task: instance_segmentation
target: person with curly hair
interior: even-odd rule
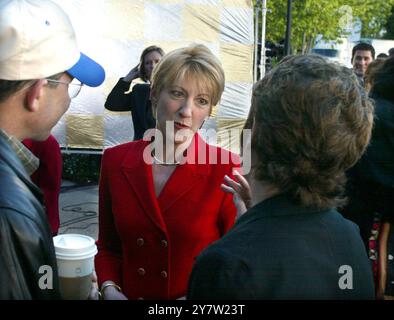
[[[342,216],[335,208],[344,202],[345,173],[362,155],[370,139],[373,120],[373,106],[350,69],[325,61],[323,57],[311,55],[288,57],[254,86],[249,122],[251,126],[251,173],[246,177],[250,186],[251,206],[237,221],[234,227],[222,238],[203,251],[197,259],[193,268],[189,284],[188,299],[374,299],[374,291],[371,267],[356,225]],[[249,186],[242,181],[225,179],[227,190],[239,195]]]

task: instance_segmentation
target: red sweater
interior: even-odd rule
[[[61,185],[62,171],[62,158],[59,145],[56,139],[51,134],[46,141],[35,141],[28,139],[22,141],[25,146],[40,160],[39,168],[31,176],[33,182],[40,188],[44,195],[44,200],[48,219],[53,235],[58,234],[59,224],[59,197]]]

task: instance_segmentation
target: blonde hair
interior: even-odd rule
[[[220,62],[206,46],[197,44],[187,47],[174,50],[164,56],[155,67],[152,76],[151,86],[152,96],[159,95],[164,88],[168,87],[179,80],[187,79],[191,77],[197,80],[198,86],[206,89],[211,99],[211,106],[217,105],[224,90],[225,78],[224,71]]]

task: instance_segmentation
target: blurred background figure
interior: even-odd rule
[[[377,59],[385,59],[389,57],[388,55],[384,53],[380,53],[377,57]]]
[[[40,188],[44,195],[44,203],[46,212],[53,236],[57,235],[59,227],[59,196],[61,187],[62,173],[62,157],[60,147],[57,141],[53,135],[50,135],[45,141],[36,141],[29,139],[22,140],[22,143],[39,159],[39,167],[31,176],[33,182]]]
[[[394,260],[387,257],[394,255],[394,241],[392,224],[394,220],[394,100],[394,56],[380,62],[377,68],[373,69],[369,78],[370,96],[375,101],[375,115],[371,141],[365,153],[358,163],[348,172],[349,181],[348,188],[349,203],[341,210],[344,216],[354,221],[358,224],[366,247],[373,262],[376,279],[378,286],[378,297],[382,298],[384,294],[394,296]],[[379,253],[379,244],[387,248],[380,248],[385,252],[385,256]],[[387,274],[387,281],[381,278]]]
[[[375,50],[373,46],[367,43],[359,43],[353,47],[352,51],[352,55],[351,62],[353,67],[353,71],[357,76],[360,84],[364,85],[364,76],[368,66],[375,58]]]
[[[160,47],[154,46],[149,47],[145,48],[141,55],[139,64],[132,69],[130,71],[125,77],[119,79],[119,80],[108,96],[105,104],[105,108],[111,111],[131,111],[132,120],[134,128],[134,140],[138,140],[142,138],[145,131],[155,127],[155,120],[153,116],[150,98],[150,83],[153,69],[163,56],[164,52]],[[131,83],[136,81],[141,83],[133,85],[130,93],[129,91]]]

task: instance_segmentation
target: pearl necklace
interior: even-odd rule
[[[166,166],[177,165],[181,163],[179,161],[173,162],[165,162],[159,159],[154,155],[153,156],[153,157],[155,161],[156,165],[157,164]]]

